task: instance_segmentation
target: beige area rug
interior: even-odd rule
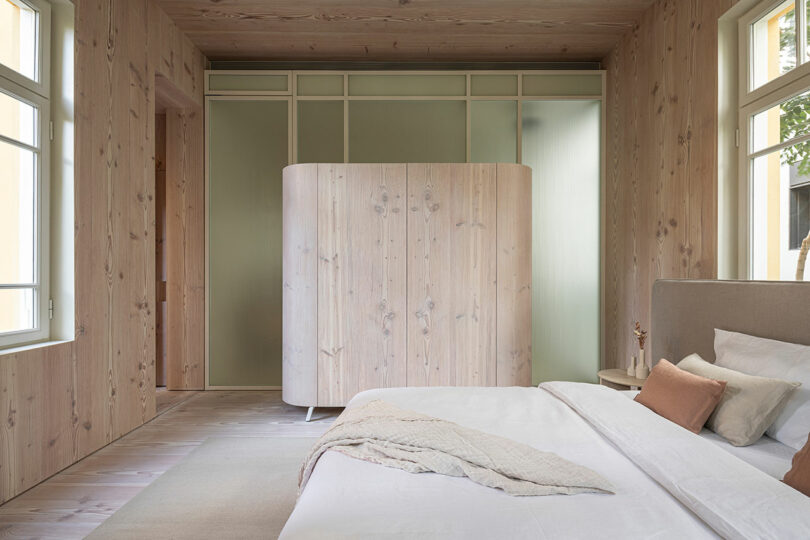
[[[93,539],[228,539],[277,538],[293,509],[296,499],[299,467],[317,438],[295,438],[223,437],[208,439],[183,460],[163,474],[110,517],[86,538]]]

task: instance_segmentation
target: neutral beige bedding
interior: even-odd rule
[[[300,491],[304,488],[319,458],[328,450],[334,450],[354,458],[415,473],[430,472],[459,477],[467,477],[478,484],[502,490],[510,495],[521,496],[590,493],[614,493],[611,484],[592,470],[566,460],[550,452],[544,452],[518,442],[461,426],[451,422],[401,409],[384,401],[376,400],[359,407],[346,409],[327,432],[320,438],[304,463],[300,477]]]

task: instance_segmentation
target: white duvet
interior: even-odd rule
[[[380,399],[401,407],[528,444],[590,468],[605,477],[616,489],[616,496],[582,495],[516,498],[464,479],[431,474],[416,475],[353,459],[335,452],[327,452],[320,460],[281,535],[285,539],[362,538],[702,538],[721,536],[736,538],[810,538],[810,499],[707,441],[667,421],[615,391],[600,386],[574,383],[549,383],[540,388],[419,388],[374,390],[358,394],[349,407]]]

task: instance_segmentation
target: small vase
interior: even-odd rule
[[[639,359],[635,369],[635,377],[639,379],[646,379],[649,374],[649,370],[646,365],[645,360],[645,353],[644,349],[640,349]]]
[[[632,377],[635,376],[636,362],[636,358],[635,356],[631,356],[629,360],[629,362],[627,370],[627,375]]]

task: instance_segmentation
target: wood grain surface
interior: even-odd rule
[[[318,404],[324,406],[343,406],[358,392],[372,388],[406,386],[406,259],[406,165],[381,164],[320,164],[318,178]]]
[[[310,423],[305,422],[305,410],[284,404],[279,391],[240,391],[172,392],[162,391],[159,398],[167,412],[0,507],[0,536],[5,539],[79,540],[83,538],[133,497],[210,437],[318,437],[327,429],[340,411],[333,409],[318,409]]]
[[[656,278],[715,278],[717,270],[717,20],[735,1],[659,0],[644,15],[641,21],[604,60],[607,71],[607,158],[605,236],[605,368],[625,368],[630,355],[638,353],[632,333],[632,323],[637,320],[649,330],[651,289]]]
[[[229,59],[426,61],[433,60],[475,61],[488,60],[599,60],[607,54],[625,32],[630,30],[653,0],[497,0],[383,0],[372,2],[353,0],[337,3],[314,0],[241,0],[237,2],[213,2],[206,0],[159,0],[161,5],[211,60]]]
[[[458,386],[477,385],[494,386],[496,382],[497,276],[496,237],[497,187],[496,166],[492,164],[408,164],[408,386]]]
[[[282,390],[284,402],[307,407],[318,402],[318,303],[318,164],[300,164],[286,167],[283,173],[283,238],[282,345]]]
[[[0,503],[10,498],[151,419],[155,413],[155,229],[154,184],[155,74],[160,73],[197,105],[202,106],[205,58],[152,0],[85,0],[76,3],[75,55],[75,211],[76,341],[0,356],[0,449]],[[196,223],[188,232],[202,238],[203,228]],[[202,184],[202,175],[189,179]],[[200,138],[197,159],[203,150]]]
[[[512,164],[498,163],[497,168],[497,381],[498,386],[528,386],[532,384],[532,263],[532,171],[526,167]]]

